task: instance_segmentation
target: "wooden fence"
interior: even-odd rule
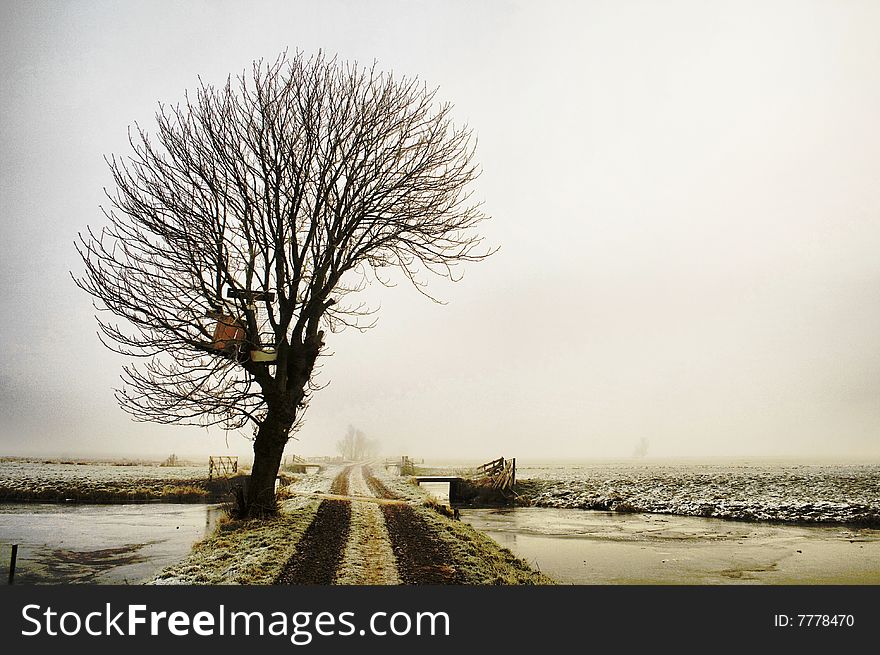
[[[238,471],[238,456],[209,456],[209,481],[216,475],[218,477],[227,477],[231,475],[235,475]]]
[[[393,467],[398,469],[399,474],[403,476],[411,475],[415,475],[415,462],[408,456],[401,456],[400,459],[388,458],[384,459],[384,467],[388,469]]]
[[[497,489],[504,493],[512,493],[516,480],[516,458],[508,459],[502,457],[486,463],[476,468],[476,476],[486,480],[491,484],[492,488]]]

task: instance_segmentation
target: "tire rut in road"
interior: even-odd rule
[[[436,535],[426,521],[409,504],[380,505],[397,562],[399,578],[403,584],[417,585],[424,584],[464,584],[464,577],[451,565],[452,557],[449,547]],[[399,498],[381,482],[375,478],[368,467],[364,467],[364,474],[368,485],[376,496],[382,498]]]
[[[277,584],[328,585],[333,583],[348,541],[351,512],[350,502],[341,500],[322,500],[314,518],[299,543],[296,552],[287,563],[278,578]],[[331,486],[331,494],[348,495],[349,467],[343,470],[334,480]]]

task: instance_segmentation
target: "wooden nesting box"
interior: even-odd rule
[[[225,350],[230,347],[236,347],[246,339],[246,333],[244,328],[239,320],[232,316],[225,315],[219,317],[215,328],[212,346],[218,350]]]

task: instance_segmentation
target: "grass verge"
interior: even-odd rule
[[[452,556],[452,563],[464,577],[464,584],[483,585],[553,585],[557,582],[542,573],[532,569],[527,562],[515,556],[512,552],[466,523],[450,519],[433,510],[429,504],[413,508],[448,546]]]
[[[389,494],[401,496],[407,499],[417,514],[424,519],[428,526],[447,546],[451,559],[449,563],[457,569],[463,584],[484,585],[551,585],[557,582],[532,568],[527,562],[521,559],[486,535],[478,531],[467,523],[450,518],[446,506],[433,500],[425,491],[416,484],[414,478],[384,477],[380,480],[373,479],[377,495]]]
[[[185,559],[165,569],[153,578],[148,584],[243,584],[252,585],[271,584],[276,580],[285,564],[297,551],[297,547],[304,533],[313,520],[320,502],[312,501],[291,513],[282,513],[269,519],[242,521],[227,519],[221,521],[211,536],[195,544],[190,555]]]
[[[97,481],[72,484],[56,483],[35,488],[0,484],[0,502],[28,502],[102,504],[141,502],[170,502],[193,503],[215,502],[226,499],[234,485],[239,483],[243,476],[234,476],[227,478],[180,480],[176,481],[150,480],[137,480],[129,482],[109,483]]]

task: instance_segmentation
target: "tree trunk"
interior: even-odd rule
[[[245,506],[242,514],[243,518],[257,518],[277,512],[274,487],[284,449],[287,442],[293,419],[270,409],[260,427],[254,442],[254,461],[245,499]]]

